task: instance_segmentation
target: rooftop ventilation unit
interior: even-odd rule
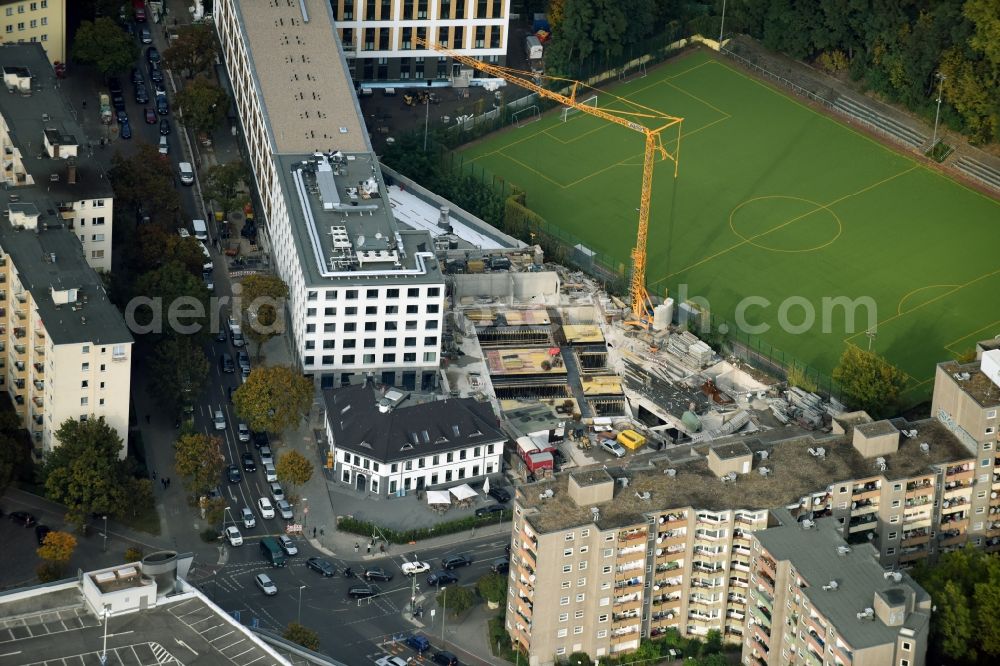
[[[839,586],[836,580],[832,580],[827,584],[823,586],[822,585],[822,589],[826,591],[836,591]]]
[[[762,461],[767,460],[769,456],[769,452],[765,450],[761,450],[756,452]]]
[[[918,433],[919,432],[915,429],[912,429],[908,430],[904,430],[902,431],[903,433],[906,437],[911,439],[916,437]]]
[[[770,468],[764,467],[759,467],[758,471],[760,475],[765,477],[771,474],[771,472]]]
[[[621,477],[617,479],[617,481],[621,486],[623,488],[627,488],[629,485],[629,479],[626,477]]]
[[[821,459],[825,459],[825,448],[821,447],[816,448],[808,447],[808,453],[814,457]]]
[[[890,579],[897,583],[901,582],[902,578],[902,574],[900,572],[892,571],[887,571],[883,573],[886,580]]]
[[[597,507],[591,507],[592,520],[596,523],[600,520],[600,509]]]
[[[887,470],[887,465],[885,457],[877,457],[875,463],[875,467],[878,471],[883,472]]]
[[[668,475],[667,476],[672,478],[676,476],[677,472],[677,470],[672,468],[669,468],[664,470],[664,474]]]
[[[861,612],[857,613],[857,619],[860,620],[870,619],[874,619],[874,609],[869,607],[870,608],[866,608]]]
[[[837,551],[838,555],[842,556],[846,556],[847,554],[851,552],[851,548],[845,545],[837,546]]]
[[[552,498],[554,495],[554,491],[550,488],[539,494],[539,499],[543,500]]]
[[[807,519],[801,522],[801,526],[803,530],[810,530],[815,526],[815,522],[811,520]]]
[[[926,442],[922,442],[920,445],[920,449],[923,454],[924,452],[924,455],[929,455],[930,449],[930,445]]]
[[[651,498],[651,494],[648,492],[641,493],[637,492],[635,494],[637,498],[638,498],[645,501],[649,501]]]
[[[731,483],[737,481],[737,476],[736,472],[730,472],[719,479],[724,483]]]

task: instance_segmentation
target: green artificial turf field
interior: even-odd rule
[[[648,249],[647,284],[651,294],[678,296],[684,284],[688,295],[707,298],[714,316],[734,323],[738,303],[747,296],[766,298],[770,305],[754,305],[745,311],[747,323],[771,325],[759,338],[829,375],[847,343],[878,351],[910,375],[909,401],[928,396],[936,364],[971,349],[975,341],[1000,334],[1000,204],[817,112],[703,51],[675,60],[610,91],[684,119],[679,178],[673,179],[673,162],[658,162],[654,182]],[[463,159],[527,192],[527,205],[552,224],[573,233],[592,249],[612,256],[627,267],[635,236],[641,179],[642,135],[578,112],[563,123],[558,108],[535,122],[497,132],[460,150]],[[842,307],[823,317],[823,298],[871,298],[876,306],[877,335],[869,341],[866,310],[860,309],[853,329],[848,331]],[[793,325],[804,323],[807,308],[815,312],[815,323],[802,332],[782,329],[780,314]],[[614,107],[614,97],[598,93],[598,106]]]

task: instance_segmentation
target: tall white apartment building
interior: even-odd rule
[[[0,233],[0,385],[6,390],[25,428],[33,435],[36,457],[56,446],[53,435],[64,421],[104,417],[126,443],[128,431],[132,337],[116,307],[109,300],[97,270],[111,270],[112,191],[103,170],[88,158],[86,143],[55,83],[54,71],[39,43],[1,46],[5,90],[0,92],[0,148],[3,152]]]
[[[248,0],[222,0],[215,5],[215,19],[244,134],[265,221],[264,243],[271,248],[278,274],[289,285],[288,325],[303,372],[313,375],[323,388],[345,385],[357,374],[406,388],[432,388],[437,378],[445,297],[444,280],[428,233],[398,227],[354,92],[329,3],[310,0],[299,2],[259,2]]]
[[[331,0],[337,27],[354,81],[362,82],[448,79],[460,75],[459,65],[417,44],[414,38],[429,40],[463,55],[478,57],[492,63],[503,64],[507,50],[510,0]]]

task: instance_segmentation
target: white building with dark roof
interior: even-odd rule
[[[379,390],[368,383],[324,391],[327,439],[334,462],[336,481],[362,491],[384,495],[475,481],[500,472],[504,444],[507,438],[499,429],[496,418],[489,404],[466,398],[418,402],[408,394],[397,389]]]

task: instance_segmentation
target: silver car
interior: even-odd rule
[[[282,535],[278,537],[279,545],[285,552],[288,556],[292,556],[298,554],[297,548],[292,540],[288,536]]]
[[[215,410],[213,419],[214,425],[215,430],[225,430],[227,426],[225,418],[223,412],[220,410]]]
[[[248,507],[243,507],[241,513],[243,525],[247,529],[255,527],[255,515],[252,510]]]
[[[284,499],[278,499],[275,503],[278,512],[284,520],[294,520],[294,512],[289,502]]]
[[[279,482],[274,482],[270,484],[270,488],[272,496],[275,501],[279,501],[284,499],[285,497],[283,490]]]
[[[262,574],[255,575],[255,583],[260,590],[267,596],[273,596],[277,595],[278,591],[277,587],[267,574]]]

